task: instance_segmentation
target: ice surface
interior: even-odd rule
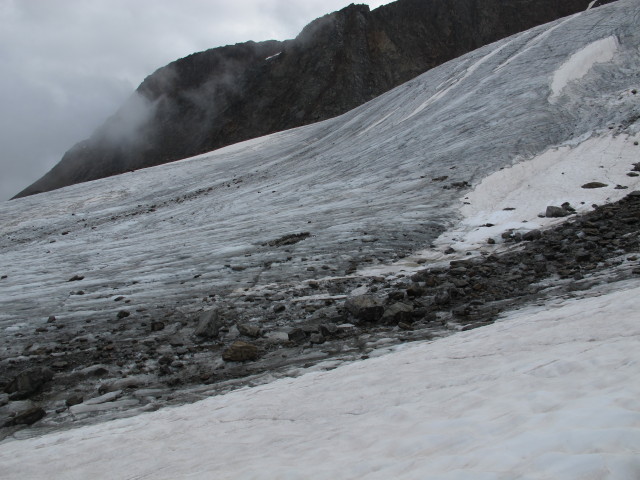
[[[43,322],[52,314],[75,326],[85,320],[104,321],[116,315],[115,295],[126,295],[132,308],[196,309],[194,301],[209,295],[285,281],[296,282],[318,276],[318,267],[329,266],[328,275],[341,276],[350,265],[378,267],[430,246],[444,230],[455,228],[461,218],[460,206],[469,189],[454,184],[477,186],[488,176],[518,162],[531,160],[570,143],[575,151],[581,141],[612,142],[611,135],[634,135],[638,133],[639,98],[628,92],[638,86],[638,47],[637,2],[625,1],[582,13],[502,40],[433,70],[344,115],[325,122],[248,141],[187,160],[70,187],[53,192],[3,203],[0,207],[0,273],[7,276],[0,284],[0,329],[22,322]],[[615,61],[600,65],[564,87],[556,104],[549,104],[550,79],[578,51],[614,34],[620,39]],[[265,244],[281,236],[308,231],[312,236],[285,251]],[[572,192],[575,185],[562,184],[552,197],[530,206],[539,210]],[[585,205],[602,201],[599,191],[584,192]],[[454,239],[444,236],[432,256],[439,257]],[[77,284],[67,281],[79,273],[86,278]],[[516,209],[513,221],[524,221]],[[85,295],[70,295],[79,288]]]
[[[550,306],[524,308],[493,325],[429,343],[407,345],[389,355],[236,392],[184,406],[23,441],[0,443],[0,461],[3,477],[36,479],[135,478],[176,479],[338,478],[529,479],[634,479],[640,477],[640,385],[636,380],[640,358],[640,325],[637,307],[640,290],[637,281],[590,293],[586,298],[561,300]]]
[[[555,73],[551,85],[552,93],[550,97],[550,102],[555,102],[557,98],[561,93],[565,86],[571,81],[582,78],[595,64],[600,63],[608,62],[612,60],[618,48],[618,42],[616,36],[610,36],[594,42],[584,47],[569,58]]]

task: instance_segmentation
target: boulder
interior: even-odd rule
[[[228,348],[223,352],[222,357],[224,361],[231,362],[238,362],[250,360],[256,360],[258,357],[258,349],[256,345],[241,341],[236,341]]]
[[[532,241],[541,238],[542,234],[540,230],[536,229],[524,233],[522,237],[523,240],[528,241]]]
[[[18,400],[27,398],[35,394],[40,392],[45,384],[52,379],[54,375],[53,371],[45,367],[34,367],[23,371],[16,376],[5,388],[5,393],[9,393],[12,400]]]
[[[387,323],[396,324],[400,322],[407,323],[411,323],[412,321],[413,306],[403,303],[399,302],[391,305],[386,308],[382,317],[382,322]]]
[[[201,313],[198,319],[198,324],[194,332],[196,336],[207,339],[213,339],[218,337],[222,324],[219,313],[217,309],[214,309]]]
[[[288,342],[290,338],[289,339],[289,334],[285,331],[271,331],[273,332],[268,332],[265,336],[266,341],[273,344],[284,343]]]
[[[303,329],[299,328],[293,328],[288,334],[288,339],[293,342],[297,343],[306,341],[306,334]]]
[[[338,326],[334,323],[327,323],[329,324],[324,324],[320,325],[320,332],[325,337],[336,334],[338,331]]]
[[[451,296],[450,291],[448,288],[441,288],[436,294],[434,298],[434,303],[437,305],[444,305],[449,304],[451,300]]]
[[[151,331],[155,332],[163,330],[165,327],[165,323],[161,321],[153,321],[151,324]]]
[[[374,322],[380,320],[384,312],[384,304],[378,299],[371,295],[356,295],[358,296],[349,297],[345,302],[345,309],[357,320],[365,322]]]
[[[323,336],[319,333],[315,333],[310,336],[310,342],[313,344],[321,344],[325,342],[325,340]]]
[[[602,188],[607,186],[608,185],[600,182],[589,182],[585,184],[580,187],[584,189],[589,189]]]
[[[425,291],[426,290],[418,285],[414,284],[409,286],[406,290],[406,292],[407,296],[412,297],[420,297],[424,295]]]
[[[546,209],[545,213],[545,217],[552,218],[558,218],[567,216],[571,213],[565,209],[561,207],[555,206],[547,206]]]
[[[9,420],[5,421],[4,426],[6,427],[18,425],[31,425],[39,420],[44,417],[46,413],[44,409],[40,407],[35,406],[19,412]]]
[[[238,324],[238,330],[241,335],[247,336],[253,338],[258,338],[262,334],[262,330],[259,326],[255,325],[247,324]]]
[[[79,395],[73,395],[71,396],[65,400],[65,404],[68,408],[69,407],[83,403],[84,399],[83,396]]]

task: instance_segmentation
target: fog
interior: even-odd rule
[[[2,107],[0,111],[0,200],[6,200],[45,174],[71,146],[87,137],[122,106],[142,80],[158,68],[176,59],[201,50],[250,40],[285,39],[295,37],[304,26],[315,18],[348,5],[350,0],[306,0],[300,3],[281,0],[245,0],[233,3],[220,0],[185,0],[179,3],[166,0],[93,0],[89,2],[78,0],[0,0],[0,100]],[[365,1],[372,9],[390,1]]]

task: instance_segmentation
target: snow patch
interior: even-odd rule
[[[567,145],[549,150],[530,160],[521,162],[488,176],[471,192],[462,199],[465,204],[461,209],[464,219],[458,227],[440,237],[435,244],[452,245],[455,250],[475,249],[486,244],[487,238],[498,236],[509,228],[524,231],[550,226],[564,220],[556,218],[539,218],[549,205],[559,206],[568,201],[578,212],[586,212],[592,209],[592,205],[617,201],[636,189],[640,188],[640,177],[630,177],[626,175],[637,161],[638,147],[633,144],[639,138],[623,135],[607,135],[588,139],[575,146]],[[582,185],[595,181],[607,184],[605,188],[583,189]],[[615,189],[617,185],[626,186],[626,189]]]
[[[552,93],[549,98],[550,103],[555,103],[568,83],[572,81],[578,80],[585,76],[595,64],[610,62],[613,58],[618,49],[618,41],[616,36],[612,35],[589,44],[572,55],[554,74],[551,84]]]

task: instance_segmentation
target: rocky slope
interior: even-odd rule
[[[427,70],[481,46],[540,24],[586,9],[590,0],[489,0],[400,0],[372,11],[365,5],[353,5],[311,22],[293,41],[248,43],[218,48],[191,55],[161,68],[143,82],[128,102],[88,139],[75,145],[50,172],[16,196],[20,197],[181,159],[248,139],[333,117],[360,105]]]
[[[520,233],[507,231],[501,237],[515,248],[428,268],[418,269],[411,275],[388,279],[383,276],[328,278],[303,284],[280,284],[278,291],[258,290],[217,297],[217,307],[197,315],[185,316],[157,309],[148,322],[131,321],[129,308],[124,301],[116,319],[110,322],[91,323],[90,333],[73,337],[64,321],[52,316],[36,331],[37,343],[28,345],[22,354],[36,359],[27,370],[18,358],[3,358],[4,372],[0,379],[5,393],[0,395],[0,439],[48,416],[40,426],[47,430],[155,410],[161,406],[193,401],[242,386],[259,384],[283,376],[296,376],[318,363],[318,369],[331,369],[343,362],[367,358],[399,343],[430,339],[486,325],[497,319],[501,313],[534,302],[544,302],[560,295],[568,296],[604,283],[640,278],[640,191],[634,191],[617,203],[607,204],[551,230]],[[569,207],[562,215],[574,215]]]

